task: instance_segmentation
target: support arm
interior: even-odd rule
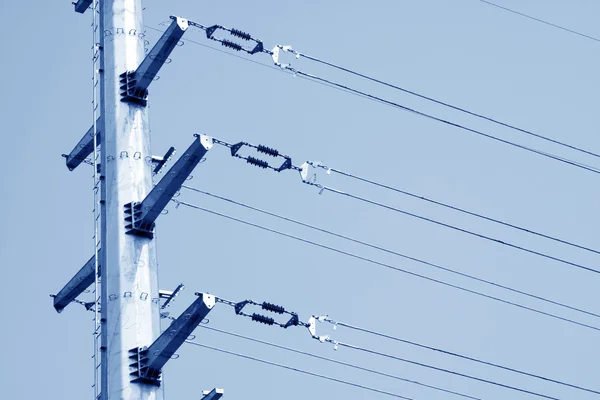
[[[78,0],[77,2],[73,2],[74,8],[76,12],[81,13],[83,14],[90,6],[92,4],[92,0]]]
[[[203,392],[203,396],[201,400],[216,400],[220,399],[223,395],[224,394],[224,390],[220,388],[216,388],[211,391],[205,391]]]
[[[171,168],[141,203],[130,203],[125,206],[126,222],[127,233],[145,236],[152,237],[152,233],[154,222],[191,173],[206,153],[213,145],[213,139],[205,135],[196,135],[196,139],[193,143]]]
[[[94,282],[95,262],[95,257],[93,256],[88,261],[63,288],[54,298],[54,307],[58,313],[62,312],[65,307],[82,293],[87,288]]]
[[[171,53],[189,26],[187,20],[179,17],[170,17],[174,20],[134,72],[124,72],[121,76],[122,101],[128,101],[141,104],[145,106],[148,93],[148,87],[156,76],[160,69],[168,60]]]
[[[132,382],[143,382],[153,384],[160,386],[160,380],[161,370],[167,362],[206,316],[211,311],[215,304],[215,296],[204,293],[196,293],[199,297],[172,323],[168,329],[163,332],[149,348],[135,349],[130,350],[130,357],[133,362],[130,366],[135,368],[135,371],[131,373],[132,378]]]
[[[66,165],[70,171],[74,170],[78,166],[94,151],[93,146],[94,142],[93,137],[93,126],[88,129],[88,130],[84,136],[68,155],[63,155],[66,159]],[[101,134],[103,130],[102,123],[102,117],[97,119],[97,143],[99,144],[101,140]]]

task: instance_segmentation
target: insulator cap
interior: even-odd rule
[[[245,40],[250,40],[252,39],[250,34],[234,28],[233,27],[230,31],[231,35],[241,38]]]
[[[279,314],[283,314],[285,311],[284,307],[270,303],[266,302],[263,302],[262,305],[262,309]]]
[[[274,157],[278,157],[279,155],[279,151],[273,148],[268,147],[263,145],[258,145],[257,147],[257,151]]]
[[[264,169],[268,168],[268,163],[265,161],[264,161],[250,156],[246,158],[247,163],[253,165],[254,165],[260,168],[264,168]]]
[[[266,316],[254,313],[251,317],[252,321],[254,321],[268,325],[274,325],[275,322],[274,319]]]
[[[239,51],[243,50],[243,48],[240,44],[224,39],[221,42],[221,44],[225,47],[226,47]]]

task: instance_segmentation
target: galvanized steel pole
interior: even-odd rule
[[[146,105],[122,101],[120,85],[120,75],[127,71],[135,71],[144,57],[144,43],[142,15],[142,0],[100,0],[101,46],[104,62],[101,74],[103,131],[101,137],[103,187],[101,249],[102,270],[101,283],[101,400],[163,400],[163,387],[141,382],[131,382],[129,350],[151,345],[160,334],[159,295],[157,277],[157,265],[154,238],[126,234],[124,208],[127,203],[142,201],[152,188],[150,136]]]

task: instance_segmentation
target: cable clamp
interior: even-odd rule
[[[307,328],[309,332],[313,338],[317,338],[316,333],[316,320],[315,316],[311,316],[313,317],[310,317],[307,324]]]
[[[329,335],[324,335],[322,336],[317,336],[316,338],[322,343],[330,342],[331,340]]]
[[[291,45],[286,45],[284,46],[280,45],[275,46],[279,49],[283,50],[284,52],[288,52],[294,54],[297,60],[298,59],[299,59],[301,55],[302,54],[295,50],[294,50]]]
[[[315,168],[318,168],[325,169],[327,174],[330,175],[332,171],[332,169],[324,164],[323,162],[319,161],[307,161],[307,164]]]

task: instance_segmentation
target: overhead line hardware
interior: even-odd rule
[[[148,88],[156,76],[163,65],[170,62],[169,56],[174,49],[189,26],[188,21],[182,18],[170,16],[173,21],[135,71],[125,71],[120,75],[121,93],[122,101],[130,102],[140,104],[146,107],[148,94]]]
[[[133,370],[130,374],[131,382],[142,382],[158,386],[161,386],[161,376],[163,367],[173,355],[178,348],[186,341],[189,336],[198,326],[215,305],[215,299],[213,295],[205,293],[196,293],[197,298],[178,318],[174,319],[169,327],[148,347],[144,346],[135,348],[129,350],[130,366]]]
[[[246,142],[240,142],[233,144],[228,143],[224,141],[213,138],[213,143],[229,148],[233,157],[245,160],[248,164],[256,166],[260,168],[272,170],[276,172],[280,172],[289,169],[301,171],[301,168],[293,165],[291,157],[280,152],[276,149],[261,144],[256,145]],[[285,161],[278,167],[271,166],[267,161],[251,156],[243,156],[239,155],[239,151],[244,147],[255,149],[258,152],[276,158],[281,158]]]
[[[207,27],[197,23],[189,21],[189,25],[193,26],[205,31],[208,39],[221,43],[225,47],[238,51],[242,51],[251,55],[265,52],[270,53],[269,51],[265,51],[262,41],[253,37],[248,33],[238,29],[232,28],[232,29],[219,25],[214,25]],[[242,45],[231,40],[218,37],[214,34],[220,30],[227,32],[232,36],[247,41],[255,42],[255,45],[251,48],[247,48]]]
[[[216,302],[225,304],[233,307],[236,314],[245,317],[249,318],[253,321],[265,324],[271,326],[275,325],[286,329],[291,326],[302,326],[310,329],[310,324],[300,321],[297,313],[289,311],[283,307],[272,303],[266,302],[259,303],[252,300],[246,300],[239,302],[234,302],[216,297]],[[249,305],[257,306],[266,311],[281,315],[286,314],[291,317],[284,323],[275,322],[275,319],[268,316],[255,313],[250,314],[243,311],[244,308]]]
[[[141,202],[132,202],[125,205],[125,217],[127,233],[143,236],[153,237],[154,223],[163,210],[203,157],[212,147],[212,138],[205,135],[201,135],[195,134],[196,139],[185,152],[183,156],[179,158],[165,175]]]
[[[182,291],[186,288],[185,287],[183,283],[180,283],[174,291],[159,290],[159,298],[166,299],[164,303],[162,304],[161,309],[164,309],[171,305],[170,304],[180,293]]]
[[[153,174],[156,175],[160,173],[165,165],[171,158],[174,154],[175,152],[175,148],[171,146],[167,151],[163,157],[152,156],[151,160],[154,165]]]
[[[444,124],[470,132],[487,138],[573,166],[592,172],[600,174],[600,169],[583,163],[523,145],[435,116],[379,97],[327,79],[292,68],[291,64],[280,62],[280,51],[288,52],[295,55],[297,59],[302,57],[364,78],[405,92],[488,121],[553,143],[562,146],[600,158],[600,154],[550,138],[468,110],[418,93],[371,77],[297,51],[290,46],[276,45],[272,50],[262,49],[262,41],[253,38],[249,39],[257,42],[257,46],[250,50],[232,41],[215,37],[214,33],[217,29],[222,29],[237,37],[247,40],[248,34],[242,31],[225,28],[220,25],[215,25],[208,27],[190,21],[189,25],[206,31],[208,39],[216,41],[227,47],[253,54],[260,52],[265,53],[271,56],[275,65],[281,69],[321,84],[333,87],[347,92],[356,95],[416,114]]]

